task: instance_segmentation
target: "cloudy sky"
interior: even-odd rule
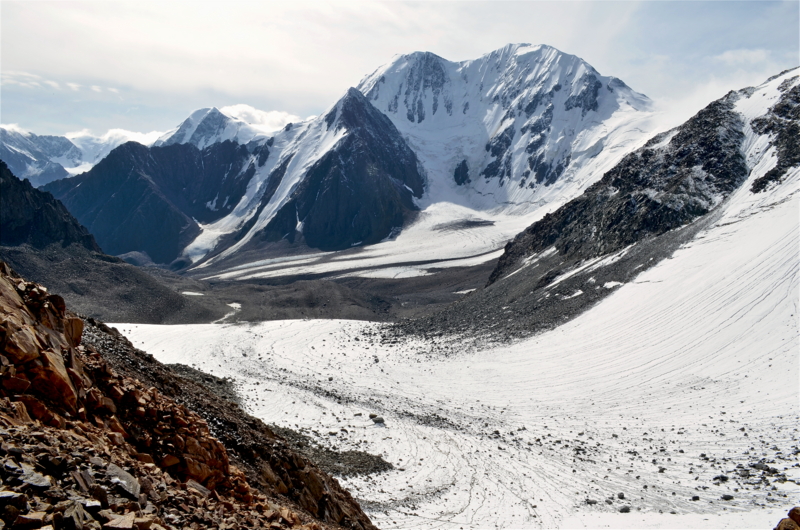
[[[558,1],[432,1],[422,2],[333,0],[329,1],[188,2],[178,1],[11,2],[0,1],[0,121],[42,134],[59,134],[86,129],[98,135],[113,127],[142,132],[172,128],[196,108],[231,106],[268,127],[294,117],[319,114],[365,75],[399,54],[427,50],[454,61],[473,59],[511,42],[545,43],[587,60],[603,75],[614,75],[653,99],[678,121],[729,90],[760,83],[771,75],[800,64],[800,1],[723,1]]]

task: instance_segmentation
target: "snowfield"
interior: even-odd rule
[[[467,349],[457,338],[444,336],[382,342],[379,323],[333,320],[173,326],[115,324],[137,346],[167,363],[182,363],[237,381],[249,412],[267,422],[300,430],[326,446],[381,454],[395,469],[378,475],[341,478],[380,528],[524,528],[528,527],[699,528],[772,528],[800,496],[800,389],[799,330],[800,169],[793,169],[781,184],[757,195],[750,192],[751,181],[775,164],[774,152],[752,134],[746,146],[751,178],[718,209],[714,222],[672,256],[618,288],[598,305],[552,331],[510,344]],[[384,417],[384,425],[370,421],[369,413]]]

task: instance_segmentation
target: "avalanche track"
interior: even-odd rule
[[[462,348],[456,337],[383,341],[379,324],[350,321],[283,321],[254,324],[172,326],[116,325],[138,346],[164,362],[189,364],[214,375],[235,378],[248,410],[268,422],[300,430],[339,450],[357,449],[383,455],[395,469],[376,475],[341,478],[381,528],[598,527],[676,528],[771,527],[800,497],[798,314],[799,170],[795,167],[780,185],[757,195],[749,192],[749,181],[722,206],[717,220],[669,258],[644,272],[580,316],[554,330],[508,345],[476,349]],[[386,423],[372,423],[367,414],[379,414]]]

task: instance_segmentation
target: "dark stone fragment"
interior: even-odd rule
[[[130,474],[114,464],[109,464],[106,473],[107,476],[110,480],[119,490],[132,499],[137,500],[141,491],[141,487],[137,479]]]
[[[470,182],[469,176],[469,172],[467,163],[466,159],[460,162],[456,167],[454,171],[454,179],[457,185],[461,185]]]

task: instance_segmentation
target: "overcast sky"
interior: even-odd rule
[[[584,59],[604,75],[615,75],[682,119],[728,91],[759,83],[768,77],[800,63],[800,1],[675,2],[560,1],[431,1],[425,2],[333,1],[183,2],[182,1],[0,2],[0,123],[13,123],[39,134],[61,134],[86,128],[97,135],[113,127],[143,132],[173,128],[195,108],[243,104],[274,113],[263,119],[280,121],[283,113],[303,117],[320,113],[360,79],[397,54],[428,50],[454,62],[475,58],[512,42],[547,44]]]

